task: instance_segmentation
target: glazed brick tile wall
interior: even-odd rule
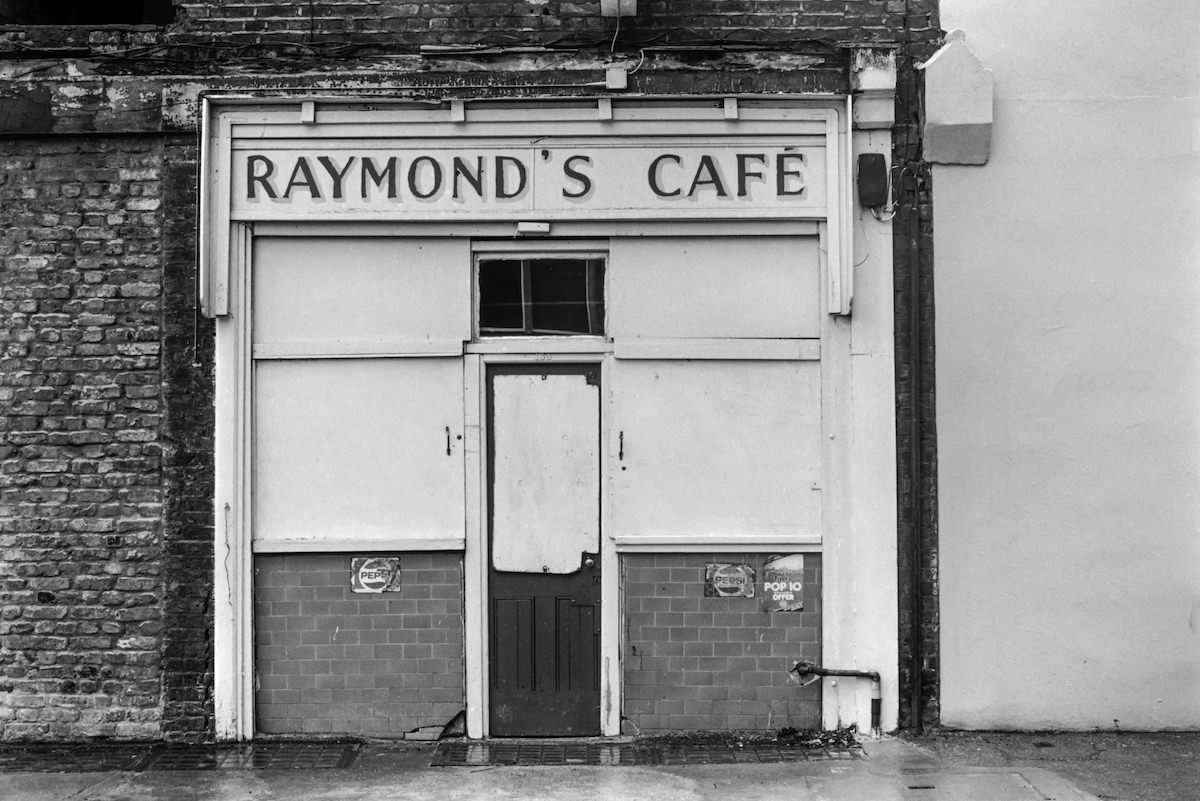
[[[161,712],[160,671],[163,626],[161,605],[162,443],[160,143],[150,139],[7,141],[0,162],[0,528],[0,739],[69,739],[92,736],[157,737]]]
[[[259,732],[275,734],[307,733],[398,734],[422,726],[444,724],[465,707],[461,555],[457,553],[400,553],[401,591],[361,595],[351,592],[351,556],[320,554],[259,555],[255,561],[256,718]]]
[[[634,554],[622,558],[622,588],[626,628],[624,635],[624,716],[633,732],[676,730],[775,730],[789,725],[797,728],[820,727],[820,686],[802,687],[789,677],[789,668],[799,659],[820,662],[821,614],[820,604],[821,560],[818,554],[805,555],[804,584],[805,609],[801,612],[765,612],[761,592],[762,566],[767,554]],[[748,563],[756,569],[757,586],[755,598],[704,597],[704,571],[706,562]]]

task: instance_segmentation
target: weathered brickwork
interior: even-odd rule
[[[400,591],[375,594],[352,593],[350,555],[262,555],[255,559],[256,713],[258,731],[275,734],[308,733],[397,734],[422,726],[445,724],[465,707],[461,555],[457,553],[400,553]]]
[[[198,202],[198,150],[193,136],[166,139],[162,171],[163,279],[163,393],[165,408],[162,432],[165,517],[163,537],[164,629],[163,658],[163,736],[172,739],[204,739],[212,736],[213,623],[212,618],[213,522],[213,324],[196,313],[195,273]]]
[[[635,554],[622,558],[622,591],[625,622],[623,715],[634,732],[673,730],[767,730],[790,726],[798,728],[820,726],[820,686],[801,687],[788,672],[798,659],[820,662],[821,612],[820,606],[821,560],[818,554],[805,555],[803,611],[765,612],[761,590],[763,554],[724,554]],[[704,597],[705,563],[748,563],[755,569],[759,587],[754,598]]]
[[[655,46],[721,42],[727,45],[750,44],[760,48],[772,42],[808,38],[837,43],[895,41],[906,17],[919,14],[928,3],[880,0],[641,0],[636,17],[622,19],[619,32],[616,20],[599,16],[597,0],[459,0],[455,2],[408,2],[393,0],[335,0],[303,4],[180,0],[181,17],[173,30],[179,35],[225,36],[235,43],[271,39],[349,46],[369,45],[389,50],[416,50],[421,44],[457,44],[483,41],[491,44],[610,45],[614,35],[623,43]]]
[[[161,604],[162,442],[160,149],[142,138],[86,141],[6,142],[0,181],[3,224],[0,239],[0,306],[4,312],[0,389],[5,414],[0,420],[0,547],[3,559],[0,593],[0,723],[3,739],[96,735],[157,737],[161,710],[160,667],[163,628]]]
[[[898,520],[900,725],[906,728],[922,728],[939,724],[939,625],[937,519],[937,446],[935,416],[935,368],[932,208],[932,172],[922,158],[919,102],[922,75],[915,65],[933,54],[936,44],[924,39],[900,51],[898,60],[897,123],[894,135],[893,164],[901,167],[897,190],[898,209],[894,222],[894,262],[898,479]]]
[[[833,45],[898,43],[906,29],[911,35],[929,28],[935,0],[640,0],[637,16],[617,20],[599,16],[599,0],[448,0],[444,2],[409,2],[405,0],[332,0],[308,3],[226,2],[222,0],[177,0],[175,23],[159,28],[48,26],[0,28],[0,48],[28,53],[65,45],[111,54],[115,71],[183,72],[169,65],[180,60],[207,65],[207,72],[218,72],[240,62],[272,57],[276,71],[292,68],[288,61],[352,60],[381,55],[419,54],[422,47],[445,45],[532,46],[567,52],[578,49],[669,48],[694,47],[728,51],[791,48],[802,41]]]

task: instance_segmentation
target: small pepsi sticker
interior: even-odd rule
[[[351,567],[352,591],[356,593],[371,593],[398,592],[400,588],[399,558],[389,557],[353,557]]]
[[[755,570],[751,565],[743,563],[705,563],[705,583],[704,596],[709,597],[754,597]]]

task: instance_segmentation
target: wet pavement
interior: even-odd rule
[[[1079,787],[1106,801],[1200,801],[1200,732],[1103,732],[1081,733],[942,732],[911,738],[911,742],[944,763],[966,768],[1009,768],[1040,767],[1059,773]]]
[[[435,743],[365,743],[340,768],[328,752],[320,765],[294,758],[290,767],[279,767],[286,755],[276,751],[274,767],[258,767],[246,757],[206,769],[151,767],[141,770],[59,773],[0,770],[0,799],[18,801],[213,801],[454,801],[472,799],[529,799],[533,801],[617,801],[624,798],[663,801],[1055,801],[1195,801],[1200,800],[1200,735],[1052,734],[942,734],[919,738],[867,740],[859,754],[778,761],[723,761],[706,764],[561,764],[551,767],[486,764],[432,767],[439,752]],[[621,743],[590,741],[618,755]]]

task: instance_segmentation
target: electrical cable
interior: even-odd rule
[[[900,179],[902,180],[906,171],[915,176],[911,169],[906,165],[898,166],[893,164],[888,172],[887,193],[890,202],[881,207],[869,209],[873,216],[881,222],[891,221],[897,214],[900,206],[892,176],[896,169],[900,170]]]
[[[861,266],[867,262],[871,255],[870,239],[862,225],[860,224],[852,230],[861,230],[864,247],[864,253],[862,259],[852,265],[856,268]],[[859,219],[861,224],[863,218],[862,213],[860,209]],[[873,215],[875,210],[871,209]]]

